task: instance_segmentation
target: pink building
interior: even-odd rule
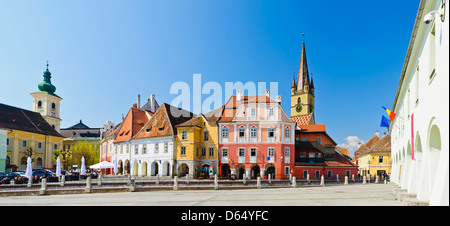
[[[255,178],[258,176],[265,177],[269,174],[278,179],[283,178],[288,178],[293,169],[294,164],[295,142],[295,123],[291,121],[282,108],[280,102],[280,96],[275,100],[266,95],[258,95],[246,96],[241,92],[237,90],[237,95],[231,97],[223,107],[221,116],[218,121],[219,127],[219,148],[220,152],[219,161],[219,175],[226,177],[233,173],[239,179],[245,175],[249,178]]]

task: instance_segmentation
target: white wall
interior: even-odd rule
[[[424,201],[429,201],[430,205],[449,205],[449,139],[449,68],[448,63],[449,59],[448,8],[446,4],[445,20],[443,23],[440,17],[436,14],[434,22],[427,25],[422,22],[425,15],[432,10],[440,8],[440,1],[427,1],[420,21],[420,25],[411,56],[394,111],[397,115],[391,128],[392,146],[392,171],[391,180],[407,190],[412,194],[417,194],[417,199]],[[411,115],[413,115],[413,139],[411,135]],[[430,77],[434,68],[436,73]],[[412,157],[414,147],[414,160]]]

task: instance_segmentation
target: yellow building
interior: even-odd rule
[[[384,176],[391,174],[391,136],[388,134],[379,139],[377,142],[370,146],[370,149],[366,144],[361,150],[361,146],[357,158],[359,169],[359,174],[362,176],[367,176],[370,174],[373,180],[377,174],[380,178],[384,178]]]
[[[190,178],[209,177],[210,173],[217,174],[218,164],[218,134],[217,117],[213,114],[221,112],[222,108],[219,108],[205,115],[201,114],[184,123],[177,125],[177,131],[175,157],[177,161],[177,172],[179,176],[184,176],[188,173]]]
[[[55,130],[39,113],[7,105],[0,104],[0,127],[7,130],[6,148],[7,146],[6,167],[7,171],[25,170],[27,165],[27,157],[31,154],[33,168],[53,168],[53,150],[61,148],[64,137]]]

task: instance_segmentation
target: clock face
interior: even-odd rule
[[[296,107],[296,111],[299,112],[302,110],[302,106],[299,104],[297,104]]]

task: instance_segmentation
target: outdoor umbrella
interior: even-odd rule
[[[85,159],[83,155],[82,159],[82,163],[81,168],[80,175],[86,175],[85,163]]]
[[[25,175],[30,179],[32,178],[32,170],[31,159],[32,158],[28,157],[27,162],[27,166]]]
[[[118,157],[115,157],[114,162],[114,174],[117,174],[118,173],[117,158]]]
[[[104,162],[101,162],[97,164],[91,166],[88,168],[95,169],[105,169],[114,168],[115,165],[114,164],[107,161],[102,161]]]
[[[61,175],[61,163],[60,158],[58,155],[56,169],[56,173],[57,177],[60,177]]]

